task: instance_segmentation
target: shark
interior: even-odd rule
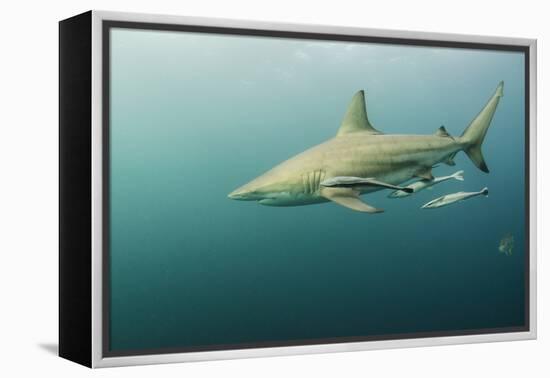
[[[484,172],[489,173],[481,148],[503,92],[504,83],[501,81],[494,92],[480,112],[476,115],[460,136],[451,136],[442,125],[431,135],[417,135],[385,134],[374,127],[369,120],[367,113],[364,90],[358,91],[352,98],[336,135],[332,138],[282,162],[263,174],[228,194],[229,199],[245,201],[254,201],[265,206],[299,206],[331,202],[355,211],[374,214],[384,210],[369,204],[362,199],[362,195],[385,189],[399,190],[410,193],[414,190],[400,185],[413,179],[433,180],[432,168],[440,164],[455,165],[454,158],[458,152],[463,151],[477,168]]]

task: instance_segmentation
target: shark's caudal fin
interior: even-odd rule
[[[482,110],[464,131],[461,137],[461,141],[464,145],[464,151],[476,166],[481,170],[487,173],[490,172],[484,160],[481,149],[482,144],[500,99],[503,95],[503,87],[504,83],[501,81],[496,89],[496,91]]]
[[[372,134],[382,134],[372,126],[368,120],[366,108],[364,91],[360,89],[353,97],[336,136],[359,132],[366,132]]]

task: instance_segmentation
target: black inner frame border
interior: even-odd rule
[[[102,227],[103,234],[102,251],[102,357],[114,357],[229,350],[330,344],[387,340],[458,336],[520,332],[528,332],[530,328],[530,170],[530,63],[529,46],[472,42],[461,42],[407,38],[381,37],[311,32],[303,32],[175,24],[104,20],[102,24],[102,177],[103,212]],[[416,332],[395,334],[290,340],[232,344],[204,345],[189,347],[176,347],[152,349],[138,349],[111,351],[110,346],[110,257],[109,253],[110,235],[110,62],[110,30],[114,28],[160,31],[175,31],[213,34],[330,41],[343,41],[412,46],[452,48],[520,52],[524,54],[525,116],[524,176],[525,184],[525,239],[524,262],[524,314],[525,324],[521,326],[443,331]]]

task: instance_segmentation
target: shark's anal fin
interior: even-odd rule
[[[430,180],[430,181],[434,179],[434,177],[432,173],[432,168],[430,167],[423,167],[419,169],[418,169],[415,174],[414,176],[418,177],[425,180]]]
[[[456,156],[456,152],[454,153],[453,153],[446,158],[447,159],[443,161],[444,163],[450,166],[454,166],[457,164],[454,161],[454,157]]]
[[[361,200],[359,196],[359,192],[350,188],[343,188],[323,187],[320,192],[321,196],[327,199],[340,205],[351,209],[356,211],[370,213],[378,213],[383,212],[383,210],[371,206]]]
[[[357,189],[363,187],[367,187],[372,186],[404,191],[408,193],[412,193],[413,189],[411,188],[394,185],[377,180],[373,178],[366,178],[346,176],[337,176],[325,180],[320,183],[321,187],[344,188],[352,188]]]

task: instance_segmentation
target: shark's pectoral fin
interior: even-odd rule
[[[434,177],[432,173],[432,168],[430,167],[423,167],[416,171],[415,176],[425,180],[430,180],[430,181],[434,179]]]
[[[356,211],[370,213],[379,213],[385,211],[371,206],[362,201],[359,196],[359,192],[350,188],[345,188],[323,187],[320,192],[321,196],[327,199],[340,205],[351,209]]]
[[[404,191],[408,193],[412,193],[414,189],[406,187],[398,186],[380,181],[373,178],[367,178],[344,176],[337,176],[325,180],[320,183],[321,187],[344,188],[350,188],[355,189],[367,187],[372,186]]]

